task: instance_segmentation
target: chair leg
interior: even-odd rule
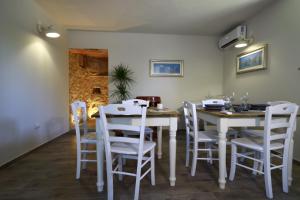
[[[154,147],[151,151],[151,183],[154,187],[155,183],[155,149]]]
[[[123,161],[122,163],[123,159],[121,155],[118,155],[118,169],[119,171],[123,171]],[[119,181],[122,181],[123,180],[123,176],[124,175],[120,174],[117,176],[119,177]]]
[[[140,183],[141,179],[140,181],[141,173],[141,164],[142,158],[138,158],[137,165],[136,181],[135,186],[134,200],[138,200],[139,198]]]
[[[241,152],[242,154],[246,153],[247,149],[243,147],[241,147]],[[245,158],[243,157],[238,158],[240,159],[240,162],[244,162]],[[245,135],[245,133],[244,135],[241,131],[240,133],[241,137],[244,137]],[[247,128],[242,128],[242,130],[245,129]]]
[[[288,153],[285,153],[284,151],[283,156],[283,161],[282,176],[282,184],[283,192],[288,193],[289,189],[289,182],[288,177],[289,173],[288,170],[289,172],[288,168],[289,160]]]
[[[195,176],[196,167],[197,163],[198,151],[198,142],[194,142],[193,155],[192,165],[191,172],[191,176]]]
[[[151,133],[153,132],[149,133],[149,139],[152,143],[153,139],[153,133]]]
[[[272,185],[270,163],[270,151],[266,151],[268,152],[264,152],[264,176],[265,184],[266,196],[271,199],[273,198]]]
[[[259,168],[258,170],[262,172],[264,168],[264,164],[262,163],[260,163]],[[260,153],[259,155],[261,160],[263,160],[263,153]]]
[[[86,169],[87,162],[83,162],[82,165],[82,169]],[[88,149],[88,144],[84,143],[83,145],[83,149],[86,150]],[[82,156],[82,157],[85,161],[87,158],[87,153],[83,153]]]
[[[80,178],[81,166],[81,151],[80,146],[81,148],[80,144],[78,145],[77,146],[77,159],[76,174],[76,179],[79,179]]]
[[[157,128],[157,155],[158,159],[161,159],[162,157],[162,128],[163,127],[159,126]]]
[[[190,149],[190,137],[187,133],[186,138],[186,161],[185,166],[188,167],[189,165],[189,161],[190,151],[189,153]]]
[[[212,155],[212,143],[208,143],[209,152],[208,150],[208,152],[209,160],[208,160],[210,164],[213,164]]]
[[[110,152],[107,152],[105,149],[106,153],[106,164],[107,180],[107,199],[109,200],[113,200],[113,180],[112,165],[112,161],[111,156],[112,156]]]
[[[229,180],[232,181],[234,180],[236,170],[237,156],[236,157],[237,150],[237,146],[234,144],[230,145],[232,146],[231,153],[231,166]]]
[[[252,172],[253,175],[257,175],[257,171],[254,170],[259,170],[258,169],[259,165],[259,162],[255,161],[254,161],[253,165],[253,169],[254,169]],[[256,152],[255,151],[254,158],[259,159],[259,154],[260,153]]]

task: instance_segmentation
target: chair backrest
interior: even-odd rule
[[[266,108],[265,118],[264,137],[264,146],[265,150],[268,150],[270,146],[271,141],[278,140],[283,140],[284,142],[284,151],[288,151],[289,144],[292,136],[293,134],[295,122],[299,106],[293,103],[278,103],[280,104],[272,105]],[[275,129],[277,129],[284,130],[279,133],[273,134],[271,134],[271,131]],[[283,121],[282,116],[286,117],[285,121],[284,119]],[[281,118],[277,117],[281,116]]]
[[[122,104],[137,105],[147,105],[145,106],[149,107],[149,101],[144,100],[140,99],[130,99],[128,100],[124,100],[123,99]]]
[[[282,104],[291,103],[287,101],[271,101],[266,103],[271,106]]]
[[[82,123],[83,130],[83,134],[86,134],[87,132],[87,114],[86,103],[81,101],[74,101],[71,105],[71,106],[73,117],[75,128],[77,144],[80,144],[80,139],[81,135],[80,128],[80,123]]]
[[[183,103],[184,115],[185,122],[187,134],[191,134],[193,135],[195,140],[197,140],[198,132],[198,124],[196,108],[196,104],[192,103],[188,101],[184,101]]]
[[[126,104],[110,104],[106,106],[100,106],[99,109],[101,122],[100,126],[103,127],[103,134],[105,143],[106,155],[110,160],[111,156],[110,154],[111,150],[111,142],[130,143],[139,144],[139,157],[142,152],[144,142],[144,138],[145,124],[147,107],[143,106],[138,106]],[[123,124],[119,122],[114,123],[107,120],[115,115],[120,116],[128,116],[128,117],[132,116],[140,118],[140,125],[138,126]],[[131,131],[140,132],[139,138],[122,137],[110,135],[110,131],[117,131],[115,130]]]

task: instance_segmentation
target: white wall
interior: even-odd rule
[[[260,103],[272,100],[286,100],[300,104],[300,72],[298,69],[300,66],[299,60],[300,46],[300,28],[299,24],[300,14],[299,10],[300,6],[300,0],[286,0],[284,1],[279,1],[264,10],[246,23],[247,24],[249,33],[254,36],[256,43],[266,43],[269,45],[268,54],[268,69],[264,71],[259,71],[236,75],[235,61],[236,55],[240,53],[240,50],[227,50],[224,54],[224,74],[223,78],[224,84],[224,93],[230,94],[233,90],[240,95],[248,90],[250,97],[250,101],[256,103]],[[300,122],[298,119],[298,130],[295,135],[296,144],[295,147],[295,155],[296,159],[300,160]]]
[[[50,21],[35,3],[30,0],[25,1],[21,0],[2,0],[0,4],[0,110],[0,166],[7,162],[68,131],[68,76],[67,53],[66,42],[64,37],[54,40],[40,37],[35,30],[38,21],[49,23]],[[40,125],[40,129],[35,129],[35,123]]]
[[[109,55],[109,71],[115,65],[121,63],[128,64],[134,72],[136,83],[132,89],[132,93],[134,97],[138,95],[154,95],[161,96],[163,104],[170,108],[176,109],[181,106],[183,100],[189,100],[198,101],[209,94],[222,94],[222,53],[218,51],[216,43],[217,39],[215,37],[193,36],[165,35],[153,34],[119,33],[84,31],[69,31],[69,48],[85,48],[108,49]],[[180,59],[184,60],[184,78],[176,77],[149,77],[149,59]],[[110,90],[113,88],[110,84]]]

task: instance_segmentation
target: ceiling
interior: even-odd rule
[[[220,35],[229,29],[243,22],[269,4],[278,0],[35,0],[48,14],[69,29],[76,30],[90,30],[105,31],[126,32],[149,33],[174,34]]]

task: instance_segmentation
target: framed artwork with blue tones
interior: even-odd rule
[[[267,62],[266,64],[267,56],[267,46],[265,43],[264,45],[260,45],[257,47],[251,50],[246,51],[242,53],[237,56],[237,73],[241,73],[259,70],[266,69],[267,67]]]
[[[150,76],[155,77],[183,77],[183,60],[150,60]]]

